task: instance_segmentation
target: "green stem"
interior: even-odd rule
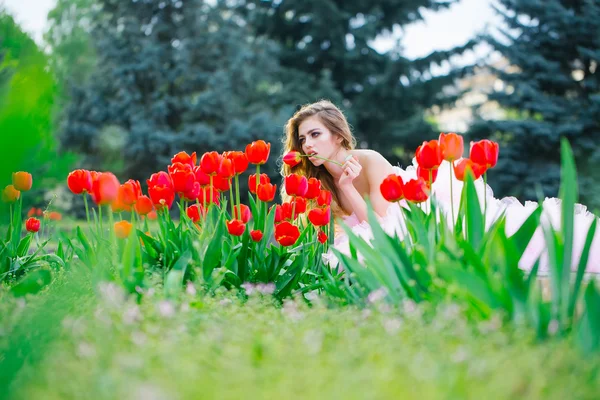
[[[310,157],[308,158],[312,157],[324,160],[330,162],[339,166],[343,166],[343,164],[333,160],[323,157],[317,155],[311,156],[309,156],[305,154],[302,154],[299,156]]]
[[[201,188],[203,195],[203,212],[206,213],[206,188],[204,187]],[[201,217],[204,218],[204,216]]]
[[[432,190],[433,178],[433,171],[431,168],[429,171],[429,186],[430,194],[428,199],[429,207],[429,213],[431,213],[432,198],[431,194]]]
[[[210,180],[209,195],[210,197],[209,206],[209,208],[212,203],[213,199],[213,175],[210,175]]]
[[[486,222],[487,216],[487,170],[484,174],[484,227]]]
[[[452,223],[453,228],[454,230],[455,220],[454,202],[453,191],[453,181],[454,165],[454,161],[451,161],[450,176],[450,192],[451,202],[450,200],[451,205]]]
[[[230,189],[229,187],[230,195],[230,202],[232,217],[232,219],[236,219],[235,215],[234,198],[233,190],[233,186],[231,183],[231,179],[230,181]]]
[[[255,186],[256,186],[255,190],[255,194],[257,194],[258,190],[258,188],[260,181],[260,164],[257,164],[256,167],[256,173]]]
[[[102,207],[100,204],[98,207],[98,212],[99,226],[100,232],[99,236],[102,238],[104,237],[103,235],[104,231],[103,233],[102,212]]]
[[[88,229],[90,225],[89,208],[87,198],[87,193],[85,192],[84,191],[83,195],[85,207],[86,213],[86,217],[88,225]]]
[[[240,220],[242,219],[241,214],[241,204],[240,197],[239,182],[239,178],[237,174],[235,177],[235,182],[236,190],[235,188],[236,196],[236,200],[238,209],[240,216]]]
[[[130,221],[133,226],[134,229],[137,230],[137,219],[135,217],[135,213],[132,208],[131,215],[131,221]]]

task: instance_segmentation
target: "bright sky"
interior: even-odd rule
[[[398,31],[393,34],[404,35],[403,45],[405,49],[404,56],[411,58],[421,57],[435,50],[447,49],[465,42],[483,29],[488,24],[493,26],[497,24],[498,19],[490,6],[493,0],[460,0],[458,4],[443,12],[424,12],[425,21],[413,24],[407,27],[404,32]],[[48,13],[54,5],[57,0],[0,0],[0,5],[4,5],[26,32],[30,33],[39,44],[42,40],[42,36],[46,28],[46,18]],[[379,50],[387,49],[394,44],[392,40],[382,38],[377,40],[374,46]],[[479,56],[484,52],[480,49]]]

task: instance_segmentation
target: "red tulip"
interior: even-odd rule
[[[305,198],[301,197],[295,197],[291,202],[293,205],[295,202],[295,212],[296,214],[300,214],[305,212],[307,208],[307,202]]]
[[[195,204],[190,206],[189,206],[186,211],[187,216],[194,222],[198,222],[200,219],[201,215],[205,215],[202,205],[199,205]]]
[[[275,238],[278,243],[283,246],[290,246],[296,243],[300,235],[299,228],[289,222],[285,221],[280,223],[275,226]]]
[[[330,191],[326,190],[321,190],[318,198],[317,199],[317,204],[320,206],[328,206],[331,204],[332,198],[332,194]]]
[[[204,172],[200,166],[198,166],[194,168],[194,172],[196,179],[196,180],[200,185],[202,187],[210,185],[210,176]]]
[[[116,237],[120,239],[126,239],[130,234],[132,229],[132,225],[129,221],[123,220],[118,222],[114,223],[114,229]]]
[[[175,193],[172,188],[165,186],[152,186],[148,188],[149,195],[156,209],[160,209],[165,208],[170,209],[175,197]]]
[[[219,166],[218,173],[219,176],[226,179],[232,178],[236,174],[235,171],[235,167],[232,160],[225,157],[223,157]]]
[[[147,214],[147,218],[150,220],[156,220],[158,216],[157,217],[157,213],[156,210],[152,210],[151,212]]]
[[[295,220],[298,216],[306,211],[306,200],[300,197],[296,197],[296,204],[294,208],[294,201],[286,202],[281,205],[282,220]],[[292,208],[295,215],[292,217]]]
[[[142,194],[141,187],[139,181],[133,180],[130,179],[119,187],[118,196],[119,201],[124,204],[130,206],[136,203],[138,199]]]
[[[278,223],[284,220],[284,218],[283,209],[281,205],[277,204],[278,205],[274,205],[269,209],[269,213],[274,206],[275,208],[275,212],[274,223]]]
[[[236,176],[237,175],[241,174],[247,170],[249,163],[248,159],[245,153],[241,151],[232,151],[224,153],[224,156],[231,160],[233,163]]]
[[[226,222],[227,228],[229,233],[234,236],[240,236],[244,233],[246,225],[241,221],[237,219],[232,219],[234,220],[228,221]]]
[[[256,194],[256,190],[257,186],[256,181],[256,174],[253,174],[249,176],[248,183],[249,191],[254,194]],[[259,181],[259,185],[270,183],[270,179],[267,174],[262,173],[264,174],[260,174]]]
[[[178,153],[171,159],[171,164],[180,163],[191,165],[189,166],[193,168],[196,166],[197,158],[196,152],[194,152],[190,155],[189,156],[187,152],[183,151]]]
[[[263,237],[263,232],[259,230],[252,230],[250,233],[250,235],[253,241],[255,242],[259,242]]]
[[[269,156],[270,150],[271,145],[262,140],[258,140],[251,143],[246,146],[246,155],[248,160],[250,164],[260,165],[266,163]]]
[[[139,215],[146,215],[152,211],[153,209],[153,203],[151,199],[147,196],[143,195],[138,198],[138,199],[134,206],[135,210],[138,214]]]
[[[165,186],[171,189],[173,189],[173,182],[170,176],[167,172],[161,171],[160,172],[152,174],[150,178],[147,182],[148,187],[155,186]]]
[[[169,174],[172,180],[173,184],[173,190],[179,194],[193,190],[193,186],[196,181],[195,175],[192,168],[189,164],[176,163],[169,166],[168,167]]]
[[[291,167],[293,167],[301,163],[301,153],[297,151],[291,151],[287,153],[286,153],[283,158],[283,162]]]
[[[417,172],[417,177],[423,178],[428,185],[428,187],[430,187],[432,182],[433,184],[436,180],[438,172],[438,169],[427,170],[422,168],[418,165]],[[430,181],[431,178],[431,183]]]
[[[475,179],[479,179],[483,174],[486,170],[485,166],[480,165],[475,163],[470,159],[464,158],[455,166],[454,171],[456,178],[461,181],[464,181],[467,169],[471,171]]]
[[[213,203],[218,205],[219,203],[219,193],[217,189],[213,188],[212,191],[212,195],[211,197],[211,192],[209,187],[205,187],[201,189],[197,199],[200,204],[205,204],[203,203],[209,204]]]
[[[115,175],[109,172],[103,172],[98,175],[96,180],[93,181],[92,192],[91,191],[92,198],[95,203],[99,205],[103,205],[112,203],[117,197],[120,184],[118,180]]]
[[[499,147],[498,143],[486,139],[476,142],[471,142],[470,158],[474,163],[479,164],[486,167],[486,169],[492,168],[496,165],[498,158],[499,151]]]
[[[183,193],[180,193],[180,195],[183,200],[190,201],[195,201],[198,197],[200,193],[201,189],[201,187],[199,183],[195,181],[191,189]]]
[[[221,192],[225,192],[229,190],[231,185],[231,179],[225,178],[219,175],[215,175],[213,178],[213,185],[215,189]]]
[[[304,196],[308,189],[308,182],[306,177],[293,173],[285,177],[285,185],[286,193],[291,196]]]
[[[395,174],[390,174],[384,179],[380,185],[380,190],[382,195],[387,201],[392,202],[396,202],[404,198],[403,191],[403,187],[404,185],[401,177]]]
[[[12,174],[12,178],[13,186],[18,190],[22,192],[31,190],[32,184],[32,176],[29,172],[20,171]]]
[[[248,206],[244,204],[240,204],[239,206],[235,206],[234,209],[234,218],[236,219],[240,219],[243,223],[247,223],[250,219],[252,215],[250,210]]]
[[[429,195],[429,189],[426,182],[421,177],[416,179],[412,179],[404,184],[404,195],[407,200],[416,203],[420,203],[426,201]]]
[[[257,195],[260,200],[264,202],[269,202],[273,201],[276,193],[276,185],[274,185],[270,183],[266,183],[266,184],[259,185]]]
[[[442,150],[437,140],[432,140],[428,142],[424,141],[422,145],[417,148],[416,155],[417,162],[422,168],[429,169],[437,169],[443,160]]]
[[[39,231],[41,223],[39,219],[32,217],[26,220],[25,226],[27,231],[30,232],[34,232],[34,233]]]
[[[12,185],[7,185],[4,189],[2,195],[2,201],[8,203],[13,203],[20,198],[20,191],[16,190],[14,186],[11,184]]]
[[[462,157],[464,149],[464,144],[462,135],[459,135],[455,133],[447,133],[449,134],[440,133],[439,140],[440,146],[442,151],[442,155],[445,160],[450,162],[458,159]]]
[[[85,192],[89,193],[92,189],[92,176],[89,170],[79,169],[70,172],[67,178],[67,184],[70,190],[75,194],[81,194]]]
[[[201,158],[200,163],[201,168],[203,172],[209,175],[215,175],[218,171],[221,161],[221,155],[215,151],[211,151],[213,152],[208,152],[204,154]]]
[[[113,212],[116,212],[131,211],[131,205],[126,205],[128,204],[123,203],[118,194],[117,197],[111,204],[111,208]],[[118,189],[121,190],[121,187]]]
[[[318,241],[322,244],[324,244],[326,243],[328,238],[326,234],[322,231],[320,230],[318,233],[317,237]]]
[[[325,226],[329,224],[330,220],[330,210],[329,206],[324,208],[316,208],[309,211],[308,216],[309,221],[315,226]]]
[[[320,196],[321,186],[321,181],[316,178],[313,177],[308,179],[308,188],[306,194],[303,196],[307,199],[315,199]]]

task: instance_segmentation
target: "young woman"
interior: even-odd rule
[[[342,221],[352,228],[354,233],[369,240],[372,236],[367,219],[367,205],[364,199],[368,197],[383,229],[390,234],[395,233],[402,237],[405,231],[400,207],[407,205],[403,201],[396,203],[387,202],[381,194],[380,185],[389,174],[398,174],[405,182],[416,177],[416,161],[405,170],[391,164],[375,150],[355,149],[356,141],[341,110],[328,100],[305,105],[292,116],[285,125],[284,154],[295,150],[305,155],[299,164],[292,167],[284,163],[281,170],[283,176],[293,173],[320,179],[322,188],[332,192],[331,210],[336,221]],[[486,223],[488,227],[504,210],[506,214],[506,234],[511,236],[538,206],[534,201],[523,204],[513,197],[494,199],[492,190],[480,178],[474,182],[481,201],[487,196]],[[459,208],[462,183],[450,173],[451,164],[445,161],[439,167],[437,180],[432,184],[431,193],[445,213],[449,213],[453,202],[455,211]],[[577,266],[589,227],[595,216],[587,211],[584,206],[576,205],[575,230],[573,257],[573,268]],[[522,269],[531,269],[541,253],[540,271],[547,271],[547,259],[542,231],[538,228],[519,264]],[[544,202],[544,216],[550,220],[557,229],[560,225],[560,202],[552,197]],[[600,228],[593,241],[588,264],[587,272],[600,272]],[[348,238],[338,226],[336,230],[334,247],[343,252],[349,253]],[[324,256],[331,263],[335,264],[337,260],[331,252]],[[282,197],[286,200],[286,190],[282,187]],[[450,191],[450,176],[454,190]]]

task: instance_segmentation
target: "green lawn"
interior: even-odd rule
[[[506,331],[493,321],[475,327],[467,323],[453,304],[428,311],[408,304],[398,310],[377,303],[370,309],[328,307],[317,299],[311,309],[302,300],[276,305],[265,296],[255,294],[245,303],[229,292],[212,296],[186,293],[179,303],[166,302],[158,291],[144,299],[139,307],[133,300],[125,300],[117,286],[102,284],[97,296],[92,294],[86,281],[63,277],[45,292],[24,302],[0,293],[1,326],[0,354],[4,354],[4,376],[11,376],[12,399],[193,399],[288,398],[365,399],[370,398],[471,399],[594,399],[600,391],[600,357],[585,358],[568,339],[537,344],[523,333]]]

